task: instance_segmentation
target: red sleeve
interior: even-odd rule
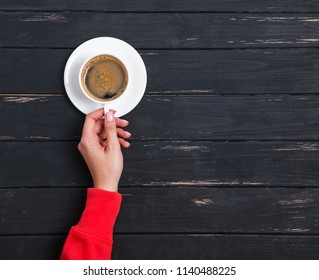
[[[120,193],[106,191],[101,189],[89,188],[87,192],[87,198],[85,210],[83,212],[79,223],[71,228],[64,245],[60,259],[63,260],[69,259],[70,260],[102,260],[111,259],[111,255],[113,238],[113,227],[120,208],[122,197]]]

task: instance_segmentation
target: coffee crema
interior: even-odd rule
[[[86,93],[95,100],[104,102],[113,100],[119,97],[125,90],[127,86],[128,80],[128,76],[127,71],[124,65],[120,60],[113,56],[109,55],[99,55],[92,58],[83,66],[81,74],[81,84]]]

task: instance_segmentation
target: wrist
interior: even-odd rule
[[[108,191],[114,192],[118,192],[118,183],[115,183],[103,181],[101,182],[102,181],[98,181],[94,182],[94,188],[102,189]]]
[[[117,192],[118,191],[118,187],[119,179],[118,180],[116,176],[108,176],[111,174],[105,174],[102,172],[98,172],[100,173],[92,173],[93,185],[94,183],[94,188],[97,188],[113,192]]]
[[[94,185],[94,188],[100,189],[112,192],[118,192],[118,187],[105,185]]]

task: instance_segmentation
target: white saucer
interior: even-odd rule
[[[70,56],[66,64],[64,74],[64,83],[67,94],[71,101],[79,110],[85,114],[91,113],[93,111],[104,107],[102,104],[92,101],[84,95],[79,84],[79,72],[82,65],[86,61],[91,57],[101,54],[107,54],[112,55],[120,59],[124,64],[126,66],[129,78],[127,87],[124,93],[118,98],[112,101],[108,102],[108,108],[116,110],[116,116],[120,117],[128,113],[137,106],[144,94],[147,80],[146,68],[142,59],[138,52],[129,44],[121,40],[110,37],[98,37],[85,42],[76,48]]]

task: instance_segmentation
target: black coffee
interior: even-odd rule
[[[109,55],[101,55],[94,57],[86,63],[82,69],[81,76],[81,80],[82,86],[88,95],[94,99],[101,101],[108,101],[113,100],[119,97],[125,90],[127,86],[128,80],[128,76],[127,71],[125,67],[121,61],[114,57]]]

